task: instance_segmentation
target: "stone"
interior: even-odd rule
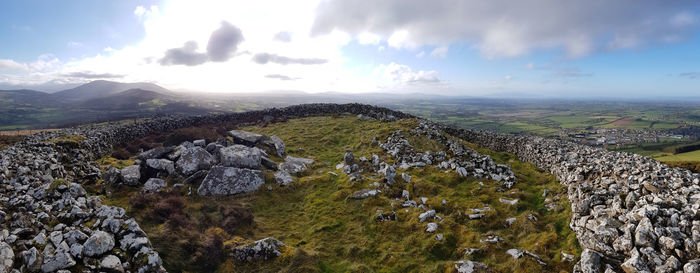
[[[695,273],[700,272],[700,259],[695,259],[687,262],[683,267],[683,273]]]
[[[393,212],[387,213],[380,213],[374,217],[375,221],[381,222],[388,221],[394,221],[398,218],[397,217],[396,213],[392,211]]]
[[[456,262],[455,263],[455,269],[459,273],[484,273],[491,272],[487,265],[483,264],[484,263],[475,262],[468,260],[461,260]]]
[[[141,188],[141,193],[157,193],[161,191],[162,189],[166,187],[166,181],[162,179],[156,178],[150,178],[143,186],[142,190]]]
[[[519,200],[517,199],[511,199],[499,198],[499,201],[502,203],[510,205],[514,205],[518,203]]]
[[[174,147],[157,147],[141,153],[136,157],[139,159],[144,160],[161,158],[165,156],[166,154],[171,153],[174,149]]]
[[[508,249],[506,252],[506,254],[511,255],[513,259],[518,259],[524,256],[524,251],[519,249]]]
[[[418,215],[420,223],[430,219],[434,218],[436,215],[436,211],[434,210],[429,210],[427,211],[422,213]]]
[[[243,261],[250,262],[256,260],[268,260],[277,257],[281,255],[281,248],[287,246],[280,241],[274,238],[270,237],[253,242],[253,244],[237,248],[232,251],[231,255],[237,259]]]
[[[292,177],[288,172],[284,171],[278,171],[274,173],[274,177],[277,184],[281,186],[284,186],[289,184],[293,182],[293,178]]]
[[[411,181],[411,176],[407,173],[403,172],[401,176],[402,178],[406,183],[410,183]]]
[[[365,189],[358,191],[350,195],[348,198],[353,199],[365,199],[371,197],[377,197],[381,191],[377,189]]]
[[[93,233],[87,240],[83,245],[83,255],[91,257],[99,256],[113,249],[115,245],[114,236],[106,232],[100,231],[94,231]]]
[[[4,242],[0,242],[0,272],[10,272],[13,266],[15,257],[12,249],[11,246]]]
[[[387,183],[391,185],[395,183],[396,170],[395,169],[393,166],[387,164],[385,168],[379,172],[382,173],[383,173],[385,177]]]
[[[285,157],[285,162],[279,164],[279,170],[287,171],[288,173],[293,174],[305,171],[307,168],[306,164],[313,164],[314,160],[310,159],[300,158],[289,156]]]
[[[277,163],[268,158],[269,157],[262,156],[261,159],[261,165],[266,168],[270,170],[278,170],[278,168]]]
[[[43,262],[43,257],[36,248],[37,247],[32,247],[31,249],[24,251],[20,253],[20,257],[21,257],[23,262],[26,267],[27,271],[32,272],[37,272],[41,270],[41,266]]]
[[[352,166],[355,162],[355,158],[352,152],[351,151],[347,151],[344,155],[344,159],[343,163],[348,166]]]
[[[234,139],[234,143],[239,144],[240,144],[251,147],[256,145],[257,143],[263,139],[263,135],[258,134],[246,131],[238,130],[233,130],[228,132],[228,135],[232,137]]]
[[[230,195],[250,192],[256,190],[265,183],[263,172],[259,170],[244,169],[232,167],[214,166],[209,172],[202,182],[197,192],[200,196],[221,195]]]
[[[44,255],[43,260],[43,264],[40,269],[44,272],[52,272],[56,271],[60,269],[64,269],[69,268],[76,265],[76,262],[71,255],[63,251],[59,251],[53,255]]]
[[[432,233],[436,231],[438,228],[438,224],[436,223],[431,223],[433,222],[429,223],[428,223],[426,227],[426,232]]]
[[[113,255],[107,255],[101,260],[100,264],[100,268],[109,272],[124,272],[124,269],[120,260],[117,256]]]
[[[601,269],[601,257],[599,253],[593,250],[587,248],[582,251],[579,263],[580,269],[582,273],[599,273]]]
[[[121,177],[122,181],[125,185],[132,186],[136,186],[140,184],[139,180],[140,180],[141,176],[140,169],[139,165],[132,165],[126,167],[121,170]]]
[[[194,140],[193,143],[194,146],[203,147],[207,146],[206,145],[206,140],[204,139],[200,139],[198,140]]]
[[[259,169],[261,165],[261,155],[260,150],[256,148],[252,148],[242,145],[234,145],[222,148],[221,148],[219,152],[220,157],[220,161],[223,166],[229,167],[246,168],[255,169]]]
[[[652,247],[656,244],[657,238],[654,232],[653,227],[649,218],[644,217],[637,226],[635,232],[635,245],[643,247]]]
[[[278,136],[274,135],[270,136],[270,140],[271,140],[275,147],[276,152],[279,157],[282,157],[285,153],[285,144]]]
[[[198,147],[194,147],[183,150],[180,158],[176,161],[176,166],[179,171],[186,176],[191,175],[200,170],[209,169],[214,162],[213,156],[207,152],[204,148]]]
[[[167,159],[147,159],[146,162],[146,166],[156,170],[166,172],[169,174],[173,174],[175,171],[175,167],[173,162]]]

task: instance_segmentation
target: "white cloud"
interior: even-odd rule
[[[421,58],[425,56],[425,51],[421,51],[417,54],[416,55],[417,58]]]
[[[437,71],[427,71],[421,70],[414,72],[409,66],[405,65],[398,64],[391,62],[384,70],[383,76],[388,79],[390,79],[393,83],[403,85],[417,85],[434,84],[439,83],[442,81],[438,78],[439,74]]]
[[[137,6],[135,10],[134,9],[134,14],[139,17],[144,15],[146,13],[146,9],[142,6]]]
[[[431,51],[430,56],[442,58],[446,58],[448,51],[448,46],[440,46]]]
[[[22,64],[10,59],[0,59],[0,70],[27,70],[28,68],[26,64]]]
[[[504,75],[504,79],[507,81],[509,81],[514,77],[510,75],[506,75],[505,77]]]
[[[366,32],[362,32],[364,33],[360,33],[357,37],[357,39],[360,44],[367,45],[376,45],[381,41],[381,37],[378,35],[372,33]]]
[[[71,41],[67,43],[67,46],[71,48],[78,48],[83,46],[83,44],[79,42]]]
[[[651,44],[681,41],[692,37],[698,32],[700,25],[695,12],[700,8],[700,2],[678,1],[630,0],[605,2],[582,0],[567,1],[551,0],[522,1],[494,0],[489,1],[473,0],[456,1],[452,0],[384,0],[380,6],[374,0],[337,0],[321,2],[311,33],[318,35],[339,29],[354,35],[369,32],[379,35],[392,47],[410,49],[423,45],[435,46],[458,43],[472,44],[487,58],[509,57],[525,55],[539,49],[563,50],[567,56],[575,58],[606,50],[645,46]]]

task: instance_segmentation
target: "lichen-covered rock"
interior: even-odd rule
[[[259,169],[261,165],[261,155],[260,150],[256,148],[252,148],[242,145],[233,145],[227,147],[221,148],[219,151],[220,161],[223,166],[230,167],[246,168],[255,169]]]
[[[420,223],[430,219],[434,218],[436,215],[436,211],[434,210],[429,210],[427,211],[422,213],[418,215]]]
[[[314,160],[289,156],[285,157],[285,162],[281,163],[280,164],[278,169],[293,174],[305,171],[307,168],[307,164],[313,164]]]
[[[286,171],[278,171],[274,173],[274,178],[278,185],[283,186],[287,185],[293,182],[293,179],[291,175]]]
[[[267,260],[270,259],[275,258],[281,255],[281,248],[287,246],[280,241],[274,238],[269,237],[264,239],[259,240],[250,245],[234,249],[232,255],[234,257],[241,261]]]
[[[234,139],[234,143],[239,144],[245,145],[251,147],[256,145],[263,137],[262,135],[246,131],[238,130],[233,130],[228,132],[228,135],[232,137]]]
[[[458,273],[486,273],[491,272],[487,265],[483,264],[484,263],[475,262],[468,260],[462,260],[455,262],[455,269],[456,269]]]
[[[12,249],[8,244],[4,242],[0,242],[0,272],[10,272],[13,266],[14,260],[14,253]]]
[[[431,233],[436,232],[438,228],[438,224],[436,223],[431,223],[433,222],[429,223],[428,223],[426,227],[426,232]]]
[[[100,265],[100,269],[105,270],[108,272],[115,273],[120,272],[124,272],[124,269],[122,265],[121,261],[117,256],[113,255],[107,255],[101,260]]]
[[[125,167],[121,171],[121,179],[124,184],[130,186],[136,186],[140,184],[139,180],[140,180],[141,176],[140,169],[139,165],[133,165]]]
[[[115,245],[114,235],[101,231],[95,231],[87,240],[83,245],[83,255],[91,257],[99,256],[113,249]]]
[[[285,149],[286,149],[284,141],[277,136],[275,135],[271,136],[270,135],[270,140],[271,140],[275,147],[276,152],[279,157],[282,157],[285,153],[286,152]]]
[[[147,159],[146,162],[146,166],[159,171],[166,172],[169,174],[173,174],[175,171],[175,167],[173,162],[167,159]]]
[[[141,153],[136,157],[139,159],[144,160],[161,158],[167,154],[172,152],[174,149],[174,147],[157,147]]]
[[[191,175],[200,170],[209,169],[214,162],[213,156],[207,152],[204,148],[198,147],[193,147],[187,149],[183,151],[179,158],[176,162],[176,166],[178,170],[187,176]]]
[[[245,169],[233,167],[214,166],[209,172],[202,182],[198,190],[198,194],[203,196],[216,195],[230,195],[249,192],[257,190],[260,186],[264,184],[264,176],[262,171],[258,170]]]
[[[600,272],[601,266],[601,262],[599,253],[587,248],[582,252],[581,257],[579,263],[582,273],[596,273]]]
[[[44,262],[40,269],[44,272],[52,272],[56,271],[60,269],[64,269],[69,268],[76,265],[76,262],[71,255],[63,251],[59,251],[52,255],[44,255],[43,260]]]
[[[159,192],[164,188],[166,187],[166,181],[162,179],[156,178],[150,178],[146,183],[145,182],[141,191],[143,193],[155,193]]]
[[[377,197],[381,191],[377,189],[365,189],[358,191],[350,195],[348,198],[353,199],[365,199],[371,197]]]
[[[27,271],[32,272],[37,272],[41,270],[41,268],[43,261],[42,256],[36,248],[37,247],[32,247],[31,249],[21,252],[20,255],[22,261],[26,267]]]

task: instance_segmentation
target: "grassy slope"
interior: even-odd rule
[[[689,152],[672,155],[665,156],[657,158],[656,159],[663,162],[672,161],[700,161],[700,150],[696,150],[696,151]]]
[[[189,218],[195,219],[206,213],[215,218],[218,211],[202,209],[232,202],[240,202],[252,208],[255,219],[253,226],[236,230],[227,244],[270,237],[278,238],[292,248],[274,261],[238,265],[227,259],[219,268],[219,272],[306,272],[313,270],[324,272],[442,272],[452,270],[454,260],[467,259],[485,262],[497,272],[526,271],[560,272],[570,270],[573,263],[561,261],[561,250],[578,255],[580,250],[574,234],[567,226],[571,215],[564,187],[557,183],[553,176],[539,172],[533,165],[516,161],[511,155],[480,150],[491,155],[498,162],[511,164],[518,177],[518,185],[506,193],[497,192],[496,182],[484,181],[484,187],[478,184],[480,180],[459,177],[452,171],[448,172],[430,167],[410,170],[413,183],[403,186],[403,180],[394,188],[384,192],[388,194],[399,192],[404,187],[410,191],[413,200],[426,196],[429,204],[445,219],[437,231],[446,237],[442,242],[434,240],[436,235],[424,232],[426,223],[419,223],[417,217],[423,210],[416,208],[398,208],[398,202],[385,196],[361,200],[351,200],[346,197],[382,177],[365,172],[365,182],[350,182],[348,176],[334,169],[346,150],[352,150],[357,158],[377,153],[384,161],[393,162],[371,139],[376,137],[382,140],[395,130],[409,130],[416,126],[416,120],[407,120],[391,123],[365,122],[352,117],[312,117],[258,127],[248,127],[242,129],[269,135],[277,135],[285,141],[289,155],[316,159],[314,165],[290,186],[280,188],[272,182],[271,173],[265,173],[272,190],[264,186],[255,194],[215,198],[185,197],[186,205],[185,211]],[[182,262],[188,254],[172,246],[172,233],[162,224],[154,223],[142,212],[130,209],[130,213],[139,219],[171,271],[189,268]],[[529,258],[514,260],[504,253],[508,248],[518,248],[536,252],[550,265],[542,268]],[[545,197],[541,196],[543,189],[548,189],[562,197],[557,203],[566,209],[560,212],[549,212],[543,208]],[[389,211],[395,206],[399,221],[377,223],[373,220],[377,210]],[[464,213],[484,206],[492,207],[484,220],[465,220]],[[415,148],[436,151],[442,147],[426,139],[409,137]],[[136,191],[123,191],[108,198],[110,203],[129,207],[128,197]],[[494,245],[480,242],[488,233],[502,237],[504,241]],[[499,202],[498,197],[521,199],[517,206],[510,207]],[[464,255],[464,248],[475,247],[483,249],[469,256]],[[515,216],[519,220],[511,227],[505,227],[504,220]],[[525,218],[531,213],[539,217],[539,222],[531,222]],[[124,164],[107,158],[104,164]],[[442,199],[447,199],[447,207],[441,204]]]

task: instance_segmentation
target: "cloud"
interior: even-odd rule
[[[265,76],[265,78],[276,79],[278,79],[284,81],[292,81],[300,79],[301,78],[294,77],[290,77],[285,75],[277,74],[269,74]]]
[[[682,77],[690,79],[700,79],[700,72],[682,72],[684,73],[680,73],[679,76]]]
[[[504,80],[509,81],[513,79],[513,76],[511,75],[506,75],[505,77],[504,75]]]
[[[406,85],[429,84],[434,84],[442,82],[438,77],[439,76],[437,71],[425,71],[421,70],[414,72],[409,66],[405,65],[397,64],[392,62],[384,69],[384,76],[389,79],[395,83]]]
[[[125,76],[123,75],[107,73],[103,73],[81,72],[73,72],[71,73],[63,74],[63,76],[68,77],[74,78],[93,79],[107,79],[122,78]]]
[[[0,70],[27,70],[28,68],[26,64],[19,63],[14,61],[15,60],[7,59],[0,59]]]
[[[146,13],[146,9],[142,6],[137,6],[134,11],[134,15],[139,16],[139,17],[144,15]]]
[[[208,60],[208,56],[205,54],[196,52],[198,46],[195,41],[187,41],[182,48],[174,48],[170,49],[165,52],[165,56],[159,60],[159,63],[164,66],[177,65],[196,66],[204,63]]]
[[[325,59],[315,58],[293,58],[267,53],[258,53],[254,55],[252,60],[257,63],[260,64],[274,63],[283,65],[292,64],[311,65],[324,64],[329,61]]]
[[[413,48],[424,45],[442,45],[456,43],[470,43],[488,58],[522,56],[538,49],[561,49],[570,57],[580,57],[598,52],[645,46],[658,43],[676,42],[693,37],[700,28],[697,11],[700,3],[677,0],[665,1],[644,0],[596,1],[581,0],[569,1],[549,0],[525,1],[493,0],[489,1],[473,0],[456,1],[452,0],[387,0],[378,5],[373,0],[336,0],[320,2],[312,28],[312,35],[321,35],[337,30],[349,33],[356,37],[367,32],[379,35],[391,46],[397,48]]]
[[[442,46],[435,48],[432,52],[431,50],[430,56],[442,58],[445,58],[448,52],[448,47],[446,46]]]
[[[222,20],[220,28],[211,33],[207,47],[207,53],[211,61],[216,62],[224,62],[231,58],[235,53],[239,44],[244,40],[242,33],[240,29],[225,21]]]
[[[71,48],[79,48],[83,46],[83,44],[79,42],[71,41],[67,43],[67,46]]]
[[[421,58],[425,56],[425,51],[421,51],[417,54],[416,55],[417,58]]]
[[[165,56],[159,60],[160,64],[165,66],[176,65],[194,66],[203,64],[208,61],[217,62],[223,62],[227,61],[235,55],[238,46],[244,39],[240,29],[223,20],[219,28],[211,33],[208,41],[206,54],[197,52],[198,46],[197,41],[188,41],[180,48],[175,48],[169,49],[165,52]]]
[[[291,33],[290,33],[286,31],[281,31],[283,32],[279,32],[274,35],[274,40],[275,40],[288,43],[289,42],[291,42]]]
[[[573,67],[569,67],[565,68],[561,68],[556,70],[553,74],[554,77],[559,78],[574,78],[589,77],[593,76],[593,73],[588,73],[582,72],[579,68]]]

